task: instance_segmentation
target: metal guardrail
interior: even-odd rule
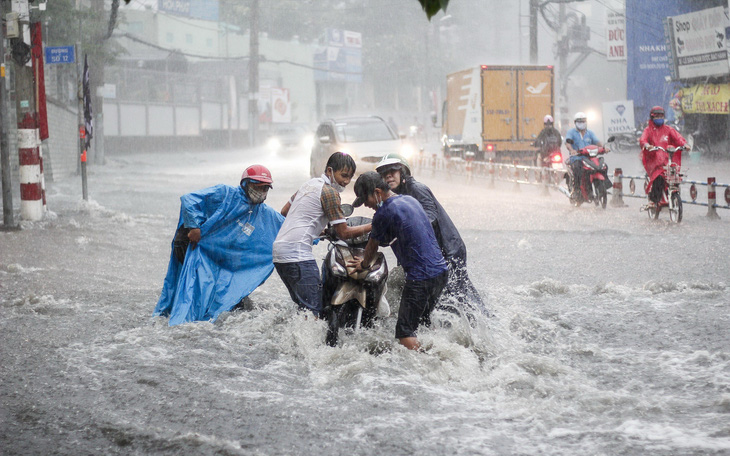
[[[730,209],[730,184],[716,183],[714,177],[709,177],[707,182],[693,181],[695,180],[683,181],[680,184],[680,190],[682,186],[689,186],[689,193],[691,200],[682,199],[681,203],[707,207],[711,209]],[[624,193],[623,196],[637,198],[647,198],[645,191],[640,195],[636,195],[636,186],[635,181],[638,180],[644,182],[648,181],[646,176],[637,176],[621,175],[621,179],[629,179],[629,187],[630,193]],[[707,187],[708,200],[707,203],[697,201],[698,193],[697,186],[702,186]],[[717,187],[725,188],[724,195],[726,205],[717,204],[716,195],[716,191]]]
[[[514,182],[517,188],[520,184],[531,185],[543,185],[545,194],[550,187],[565,193],[568,189],[560,185],[567,170],[511,164],[497,163],[491,161],[477,161],[459,158],[448,158],[419,156],[412,160],[416,168],[424,170],[431,170],[433,176],[437,172],[445,172],[450,175],[462,176],[466,184],[472,182],[474,178],[484,179],[488,180],[488,187],[493,189],[495,181]],[[689,193],[691,200],[682,199],[682,203],[708,207],[708,216],[717,218],[716,209],[730,209],[730,184],[716,183],[714,177],[708,177],[707,182],[691,181],[683,181],[680,185],[689,186]],[[642,187],[642,194],[636,194],[636,181],[646,182],[646,176],[635,176],[623,175],[621,168],[615,168],[613,189],[612,193],[612,206],[624,206],[622,197],[641,198],[648,198]],[[698,194],[696,186],[706,186],[708,198],[707,203],[697,201]],[[725,188],[724,195],[725,205],[716,203],[716,187]],[[629,193],[623,193],[623,183],[624,179],[629,179]]]

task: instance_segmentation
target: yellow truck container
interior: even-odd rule
[[[477,161],[493,158],[497,161],[508,161],[517,160],[523,162],[534,161],[537,152],[533,143],[542,129],[544,116],[554,112],[554,92],[553,88],[554,74],[552,66],[497,66],[483,65],[447,75],[447,98],[443,105],[442,144],[445,157],[474,157]]]

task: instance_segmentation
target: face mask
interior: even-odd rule
[[[383,201],[376,195],[375,194],[377,201],[376,206],[377,208],[381,208],[383,205]]]
[[[335,189],[338,193],[342,193],[345,189],[346,188],[335,181],[334,176],[334,172],[332,172],[332,174],[326,177],[328,177],[330,181],[330,186]]]
[[[664,120],[666,119],[660,118],[655,118],[651,120],[653,121],[653,123],[657,126],[661,126],[664,124]]]
[[[263,186],[263,190],[252,185],[246,185],[246,193],[250,203],[253,204],[260,204],[264,202],[266,198],[268,193],[268,188]]]
[[[575,124],[577,129],[581,130],[585,130],[587,126],[587,123],[585,122],[576,122]]]

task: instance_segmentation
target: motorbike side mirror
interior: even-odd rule
[[[570,138],[568,138],[564,141],[568,144],[573,145],[574,143],[574,141]]]
[[[343,204],[342,203],[341,208],[346,218],[353,214],[354,210],[354,207],[350,204]]]
[[[607,141],[608,143],[609,141],[609,143],[614,141],[615,140],[615,136],[610,136]]]

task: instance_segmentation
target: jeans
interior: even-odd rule
[[[298,304],[300,308],[311,310],[317,318],[321,315],[322,307],[322,285],[318,268],[315,260],[308,260],[308,261],[289,263],[274,263],[277,272],[286,286],[293,301]]]
[[[433,278],[424,280],[406,280],[401,296],[401,300],[396,327],[395,337],[399,339],[407,337],[415,337],[417,327],[421,324],[428,326],[431,324],[430,315],[433,310],[448,279],[448,270]]]

